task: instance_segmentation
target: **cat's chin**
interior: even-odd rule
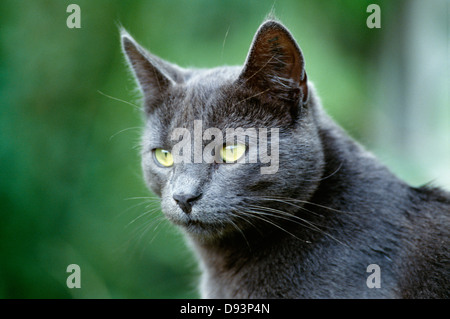
[[[215,223],[200,221],[192,219],[176,219],[171,218],[171,222],[179,227],[189,236],[198,240],[203,241],[213,241],[222,238],[226,234],[229,227],[222,223]]]

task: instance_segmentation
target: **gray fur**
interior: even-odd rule
[[[449,228],[450,196],[444,191],[427,187],[413,188],[398,179],[371,154],[351,138],[326,115],[311,83],[307,81],[302,53],[287,29],[277,21],[269,20],[262,24],[255,37],[244,67],[222,67],[206,70],[184,69],[159,59],[144,50],[126,33],[121,34],[123,49],[145,98],[144,106],[146,123],[142,143],[142,164],[145,180],[150,189],[161,198],[162,209],[167,218],[182,228],[199,259],[202,270],[201,295],[205,298],[444,298],[450,297]],[[215,127],[224,131],[229,127],[280,128],[280,163],[278,173],[271,175],[260,175],[261,163],[232,164],[180,163],[168,168],[156,165],[152,153],[155,148],[172,149],[175,142],[169,139],[174,128],[182,127],[192,130],[194,121],[202,119],[204,128]],[[202,195],[193,204],[191,213],[185,213],[173,198],[175,193]],[[367,288],[367,267],[372,263],[381,267],[381,288]]]

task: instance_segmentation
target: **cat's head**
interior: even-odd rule
[[[307,81],[303,55],[289,31],[279,22],[271,20],[263,23],[257,31],[243,67],[221,67],[210,69],[185,69],[165,61],[145,51],[126,32],[122,32],[122,47],[144,97],[145,127],[142,142],[142,165],[146,183],[153,192],[161,197],[162,210],[168,219],[184,228],[189,233],[204,240],[226,238],[227,234],[235,234],[256,226],[271,227],[282,222],[282,212],[289,214],[313,193],[322,174],[323,158],[321,146],[314,120],[315,99],[313,89]],[[288,202],[288,198],[298,200]]]

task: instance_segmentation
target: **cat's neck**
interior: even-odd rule
[[[267,274],[267,269],[277,269],[279,261],[288,259],[293,262],[285,265],[305,265],[307,271],[308,260],[321,260],[334,253],[327,252],[321,247],[327,247],[328,251],[337,251],[341,249],[357,249],[357,244],[367,248],[369,242],[373,243],[377,240],[373,229],[384,229],[388,232],[400,231],[386,226],[386,221],[404,218],[400,215],[391,216],[392,208],[397,206],[408,196],[408,186],[398,179],[370,153],[352,139],[319,108],[317,108],[316,123],[322,144],[325,162],[324,172],[315,192],[295,214],[306,222],[286,223],[279,228],[275,227],[263,234],[251,228],[244,234],[236,232],[235,236],[216,242],[203,242],[192,239],[193,245],[202,261],[206,294],[211,295],[211,287],[227,286],[231,282],[227,291],[216,292],[221,296],[227,295],[234,296],[242,292],[245,298],[246,289],[251,289],[242,282],[248,276],[258,276],[258,273]],[[274,275],[273,282],[283,279]],[[391,247],[390,251],[395,254],[396,247]],[[348,233],[345,229],[350,229],[353,233]],[[347,228],[341,225],[353,225]],[[286,271],[280,268],[280,273]]]
[[[397,199],[407,195],[409,186],[397,177],[371,153],[353,139],[325,113],[325,112],[320,106],[315,109],[316,113],[315,119],[322,145],[324,155],[325,165],[324,171],[320,185],[311,199],[325,205],[331,205],[338,209],[350,210],[346,205],[362,205],[362,198],[368,205],[368,207],[377,207],[376,202],[382,198],[389,199],[394,193]],[[382,192],[374,193],[373,189],[382,190]]]

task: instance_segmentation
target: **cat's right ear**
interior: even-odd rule
[[[163,61],[157,57],[150,54],[144,49],[123,29],[121,32],[121,42],[123,51],[136,79],[145,100],[145,111],[148,113],[157,105],[167,91],[170,86],[174,85],[177,79],[179,80],[175,68],[168,63]]]
[[[308,100],[308,88],[303,55],[299,47],[290,32],[280,22],[273,20],[268,20],[261,25],[254,38],[241,74],[239,78],[240,82],[245,84],[261,94],[287,101],[303,102],[301,104],[306,104]]]

